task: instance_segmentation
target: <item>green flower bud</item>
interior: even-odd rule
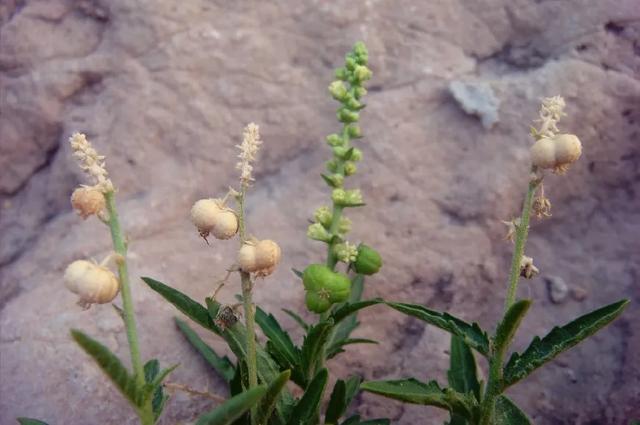
[[[329,242],[332,238],[331,234],[325,228],[321,223],[314,223],[309,226],[307,231],[307,235],[310,239],[325,242]]]
[[[358,248],[358,252],[357,257],[353,265],[354,270],[359,274],[372,275],[378,272],[382,265],[382,261],[381,257],[377,251],[366,245],[362,244]]]
[[[330,186],[336,188],[342,187],[344,183],[344,176],[340,174],[333,174],[328,176],[324,174],[322,174],[322,176],[326,183]]]
[[[337,68],[335,72],[335,76],[338,80],[345,81],[346,81],[348,77],[348,73],[346,69],[344,68]]]
[[[350,149],[343,146],[337,146],[332,149],[334,154],[338,157],[342,159],[344,159],[349,150]]]
[[[350,263],[355,261],[358,255],[358,249],[356,246],[352,245],[348,242],[338,244],[334,246],[334,253],[337,259],[342,262],[346,263]]]
[[[333,82],[329,85],[329,91],[334,99],[340,101],[344,100],[347,97],[348,93],[347,89],[342,81],[338,80]]]
[[[341,216],[339,221],[338,228],[338,233],[343,235],[348,233],[351,229],[351,225],[352,223],[350,219],[344,216]]]
[[[331,172],[334,173],[337,171],[338,167],[338,161],[334,159],[333,159],[326,162],[326,169]]]
[[[362,133],[360,127],[356,124],[352,124],[347,127],[347,133],[349,137],[353,139],[360,138],[362,137]]]
[[[358,112],[352,111],[349,110],[344,108],[340,108],[337,113],[337,118],[340,122],[347,123],[351,123],[356,122],[359,120],[359,116]]]
[[[346,301],[350,294],[351,283],[349,279],[346,275],[332,271],[330,268],[322,264],[312,264],[305,269],[303,273],[303,284],[307,292],[306,299],[307,307],[312,311],[319,313],[326,311],[331,304]]]
[[[330,209],[326,206],[322,206],[317,209],[314,214],[314,218],[316,222],[322,224],[326,228],[330,227],[333,215]]]
[[[343,189],[337,188],[339,189],[334,189],[332,193],[332,201],[338,205],[343,205],[346,200],[346,191]]]
[[[347,161],[344,166],[344,170],[345,176],[350,176],[356,173],[357,169],[357,167],[355,163],[351,161]]]
[[[338,146],[340,146],[344,144],[344,139],[340,136],[337,134],[332,134],[328,136],[327,136],[326,140],[329,145],[333,147]]]
[[[355,97],[351,96],[345,98],[343,102],[346,106],[348,108],[351,110],[356,111],[363,109],[365,105],[358,101]]]
[[[360,41],[354,45],[353,49],[353,53],[356,58],[360,64],[366,65],[368,58],[368,51],[364,43]]]
[[[354,95],[356,99],[359,99],[367,94],[367,90],[363,87],[356,87],[354,90]]]
[[[354,148],[351,155],[351,160],[357,162],[361,160],[363,155],[361,150],[356,148]]]
[[[362,65],[357,65],[355,68],[354,72],[354,76],[358,82],[363,82],[368,80],[372,77],[372,73],[366,66]]]
[[[355,57],[351,54],[347,54],[345,60],[345,65],[347,70],[352,71],[358,66]]]

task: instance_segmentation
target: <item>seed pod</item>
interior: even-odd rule
[[[220,212],[216,215],[215,222],[214,226],[211,233],[213,234],[215,238],[222,240],[230,239],[237,233],[239,226],[238,218],[234,212],[230,210],[225,209]]]
[[[74,190],[71,196],[71,204],[74,210],[84,219],[85,219],[92,215],[97,214],[105,209],[105,200],[104,195],[100,190],[90,187],[79,187]]]
[[[216,223],[216,217],[223,210],[214,199],[199,199],[193,206],[191,210],[191,220],[198,230],[201,236],[206,237],[213,229]]]
[[[315,299],[322,298],[328,300],[330,304],[346,301],[350,295],[351,283],[349,279],[346,275],[332,271],[329,267],[321,264],[312,264],[306,268],[303,274],[303,282],[306,292],[316,294],[308,297]]]
[[[88,306],[95,303],[100,304],[108,303],[114,299],[119,290],[119,282],[113,272],[106,268],[85,260],[78,260],[73,262],[66,268],[64,276],[65,285],[70,291],[79,295],[79,305]]]
[[[574,162],[580,157],[582,149],[581,144],[577,136],[570,134],[559,134],[552,137],[543,138],[539,140],[531,147],[530,151],[533,164],[539,168],[548,169],[552,169],[556,172],[562,173]]]
[[[191,219],[202,237],[206,238],[209,234],[213,234],[216,239],[228,239],[232,237],[237,233],[239,225],[237,216],[232,210],[225,208],[220,200],[216,199],[201,199],[194,204],[191,210]]]
[[[249,273],[257,272],[258,268],[256,258],[256,248],[255,244],[251,243],[245,243],[240,249],[238,253],[238,262],[242,271]]]
[[[308,309],[313,312],[320,314],[328,310],[332,305],[328,298],[322,296],[316,292],[307,291],[305,297],[305,303]]]
[[[263,240],[258,242],[256,246],[256,262],[259,269],[266,269],[274,267],[280,262],[281,256],[281,250],[277,243],[271,240]]]
[[[382,260],[380,255],[377,251],[366,245],[361,244],[358,249],[358,254],[355,261],[353,265],[354,270],[359,274],[372,275],[378,272],[382,265]]]

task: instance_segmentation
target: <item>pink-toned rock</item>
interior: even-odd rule
[[[249,233],[279,242],[284,258],[276,273],[257,286],[255,299],[300,337],[293,322],[279,311],[283,306],[303,312],[303,289],[289,270],[321,259],[325,248],[304,238],[307,222],[316,207],[327,203],[329,193],[319,177],[329,152],[322,139],[339,128],[326,89],[344,54],[358,38],[368,43],[374,76],[362,115],[364,160],[351,184],[362,188],[368,207],[348,212],[354,220],[353,240],[362,239],[382,253],[385,264],[380,274],[368,281],[365,294],[428,304],[491,328],[501,313],[511,246],[503,240],[503,220],[517,215],[527,180],[529,128],[543,96],[564,95],[569,108],[560,128],[581,136],[584,157],[564,176],[545,179],[545,192],[553,204],[553,218],[534,223],[527,251],[544,274],[560,274],[589,293],[588,299],[551,305],[541,278],[523,283],[519,294],[536,300],[514,347],[523,349],[531,338],[598,306],[626,296],[634,300],[619,321],[561,358],[570,368],[554,362],[508,392],[538,424],[577,423],[625,424],[640,416],[640,334],[633,320],[638,314],[638,262],[632,254],[640,251],[638,200],[640,73],[638,0],[538,2],[500,0],[428,2],[285,2],[217,3],[201,0],[152,2],[44,0],[0,4],[0,304],[0,423],[13,423],[15,416],[35,416],[54,424],[135,423],[134,414],[99,370],[70,340],[69,328],[81,328],[125,358],[129,355],[121,323],[109,305],[82,312],[62,283],[63,268],[73,259],[105,256],[111,247],[105,227],[96,220],[81,221],[69,208],[69,194],[83,178],[72,162],[66,140],[73,131],[84,131],[104,155],[116,186],[122,218],[131,241],[131,270],[144,358],[158,357],[163,365],[182,363],[170,380],[221,393],[224,386],[178,335],[171,318],[178,313],[136,279],[149,274],[203,300],[234,259],[237,243],[216,241],[209,248],[189,223],[189,206],[202,196],[221,196],[236,180],[235,157],[243,126],[252,120],[260,125],[264,144],[248,206]],[[355,372],[377,379],[411,376],[446,381],[448,335],[392,311],[376,307],[363,311],[358,336],[382,340],[380,345],[356,347],[329,363],[336,377]],[[489,130],[463,111],[446,89],[455,80],[490,87],[499,101],[498,122]],[[447,416],[434,408],[405,405],[368,394],[361,396],[356,411],[370,417],[387,415],[399,424],[442,423]],[[185,423],[212,406],[208,401],[177,395],[169,403],[163,424]],[[230,284],[220,296],[229,302],[239,287]],[[219,339],[203,334],[218,350],[225,350]]]

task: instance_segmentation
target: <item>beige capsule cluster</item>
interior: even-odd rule
[[[261,278],[272,274],[281,258],[281,250],[277,243],[271,240],[265,240],[255,241],[246,241],[242,246],[238,253],[238,263],[242,271],[249,273],[254,273]]]
[[[90,261],[84,260],[76,260],[67,267],[64,274],[64,281],[67,288],[72,292],[79,296],[78,304],[86,308],[93,304],[104,304],[110,302],[115,298],[119,291],[120,287],[119,281],[113,272],[107,268]]]
[[[81,186],[74,190],[71,196],[71,204],[73,208],[83,219],[87,219],[90,215],[98,215],[105,211],[106,203],[104,195],[102,191],[94,187]]]
[[[201,199],[194,204],[191,210],[191,220],[198,230],[201,236],[205,238],[211,234],[217,239],[225,240],[231,238],[238,232],[239,226],[238,218],[235,212],[225,206],[224,202],[218,199]]]
[[[534,143],[530,150],[532,162],[534,166],[544,169],[550,169],[557,173],[562,174],[566,171],[571,164],[578,160],[582,152],[582,148],[581,143],[577,136],[570,134],[558,134],[551,137],[544,137]]]

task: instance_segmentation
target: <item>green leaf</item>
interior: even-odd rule
[[[214,370],[222,376],[227,382],[234,378],[235,368],[227,356],[222,357],[218,356],[212,348],[205,343],[191,327],[185,322],[175,317],[176,324],[184,336]]]
[[[360,417],[359,415],[355,415],[350,417],[341,423],[340,425],[358,425],[360,421]]]
[[[284,312],[296,321],[305,331],[309,330],[310,326],[304,319],[292,311],[287,309],[282,309],[283,313]]]
[[[200,325],[215,332],[217,328],[210,317],[206,308],[183,293],[160,282],[148,277],[142,277],[142,280],[152,289],[158,293],[177,308],[180,311]]]
[[[419,319],[462,338],[467,345],[484,355],[487,356],[489,352],[489,339],[486,332],[481,329],[477,323],[469,324],[447,313],[443,313],[428,309],[424,306],[412,304],[387,302],[386,304],[399,311]]]
[[[410,378],[402,380],[376,381],[368,381],[361,384],[360,388],[364,390],[390,398],[409,403],[425,405],[431,405],[447,409],[449,409],[449,404],[446,400],[444,392],[434,380],[428,383],[424,383]]]
[[[266,386],[259,386],[237,395],[233,397],[211,411],[203,415],[197,420],[196,425],[229,425],[259,402],[264,397],[266,390]]]
[[[390,425],[390,419],[383,418],[380,418],[376,419],[367,420],[359,422],[358,421],[358,425]]]
[[[256,307],[255,319],[269,341],[267,347],[269,352],[271,352],[274,358],[279,361],[283,368],[296,368],[300,363],[300,351],[293,343],[289,335],[281,327],[273,315],[265,313],[260,307]]]
[[[138,408],[142,406],[143,395],[137,386],[134,378],[116,356],[105,346],[78,330],[71,330],[71,335],[84,351],[92,357],[103,371],[114,383],[119,390],[129,401],[134,407]]]
[[[346,385],[344,380],[337,380],[331,395],[326,409],[325,418],[325,425],[333,425],[337,424],[339,419],[343,414],[347,408],[346,403]]]
[[[159,372],[151,382],[146,383],[142,391],[143,397],[143,403],[145,403],[149,398],[154,395],[156,389],[161,388],[162,382],[169,374],[180,365],[176,364]]]
[[[347,345],[358,344],[378,344],[378,341],[362,338],[351,338],[349,339],[344,339],[333,344],[327,348],[326,358],[330,359],[334,357],[338,354],[344,352],[343,347]]]
[[[502,352],[508,348],[520,324],[527,312],[531,304],[531,300],[519,300],[512,305],[506,313],[504,317],[497,327],[495,341],[496,350]]]
[[[291,269],[294,274],[301,279],[303,278],[303,272],[300,271],[294,268]]]
[[[556,327],[542,339],[535,337],[529,346],[522,354],[514,353],[509,360],[504,370],[504,384],[505,388],[512,385],[525,377],[542,365],[595,333],[617,318],[628,304],[629,300],[621,300],[584,315],[562,327]]]
[[[532,423],[525,413],[522,412],[510,399],[503,395],[497,397],[495,404],[492,424],[497,425],[531,425]]]
[[[373,305],[384,303],[384,300],[380,298],[376,298],[374,299],[360,301],[352,303],[347,303],[343,305],[335,311],[333,313],[331,316],[333,319],[335,324],[337,324],[357,311],[367,307]]]
[[[329,339],[328,346],[334,345],[336,341],[343,340],[349,338],[351,334],[359,325],[357,318],[357,310],[344,318],[336,325]],[[361,301],[364,285],[364,275],[357,275],[352,279],[350,296],[347,303],[343,303],[336,305],[332,311],[336,311],[340,309],[348,303],[353,304]]]
[[[333,322],[330,318],[329,320],[320,322],[311,328],[309,332],[305,337],[303,342],[301,354],[301,360],[302,371],[305,381],[308,382],[313,375],[321,359],[324,355],[324,350],[325,344],[331,332],[333,326]]]
[[[314,425],[314,419],[317,418],[320,404],[328,378],[328,372],[326,368],[324,368],[319,371],[306,389],[303,396],[294,407],[289,418],[288,425]]]
[[[278,399],[281,392],[290,378],[291,372],[290,370],[285,370],[271,383],[269,385],[265,396],[260,403],[257,415],[257,423],[262,424],[267,424],[275,408]]]
[[[23,417],[20,417],[16,419],[18,421],[20,425],[48,425],[48,424],[42,421],[35,419]]]
[[[161,414],[165,404],[169,397],[169,396],[164,394],[163,389],[161,385],[157,385],[153,391],[152,408],[154,414],[154,418],[157,419]],[[160,370],[159,363],[157,359],[153,359],[146,362],[144,366],[145,382],[148,384],[152,383],[158,375]]]
[[[466,345],[462,339],[452,334],[451,338],[450,367],[447,374],[450,387],[463,394],[472,393],[479,401],[480,397],[480,385],[477,376],[477,365],[472,350]]]

